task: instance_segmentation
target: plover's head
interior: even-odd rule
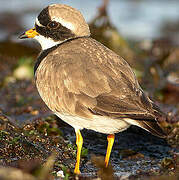
[[[67,40],[79,37],[90,36],[89,26],[88,25],[85,21],[81,13],[77,10],[69,6],[60,4],[52,4],[54,5],[49,5],[49,6],[42,10],[36,19],[34,28],[27,31],[19,37],[22,39],[27,38],[33,38],[37,40],[40,43],[43,50],[46,49],[50,48]]]

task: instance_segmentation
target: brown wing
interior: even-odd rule
[[[133,72],[127,63],[120,57],[113,52],[91,38],[87,38],[85,39],[77,39],[63,44],[53,52],[55,54],[49,54],[46,59],[42,61],[37,70],[36,77],[37,86],[42,97],[51,110],[89,118],[94,114],[109,116],[112,118],[127,118],[139,120],[140,126],[154,133],[151,129],[155,129],[159,134],[163,134],[161,128],[157,125],[156,116],[160,112],[155,108],[153,108],[153,104],[148,97],[144,94],[139,85]],[[47,91],[43,90],[45,85]]]

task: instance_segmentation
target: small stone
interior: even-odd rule
[[[65,178],[63,177],[65,177],[63,171],[62,170],[57,172],[57,177]]]

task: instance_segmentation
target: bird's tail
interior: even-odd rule
[[[162,138],[166,138],[167,136],[167,134],[155,119],[139,120],[130,119],[126,119],[124,120],[130,124],[138,126],[148,131],[154,135]]]

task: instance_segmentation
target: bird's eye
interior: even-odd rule
[[[57,22],[53,21],[49,23],[48,23],[47,27],[51,29],[56,29],[59,25]]]

